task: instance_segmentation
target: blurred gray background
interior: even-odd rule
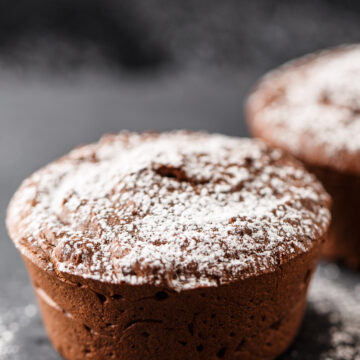
[[[151,0],[88,0],[18,1],[0,0],[0,287],[0,359],[37,360],[58,359],[45,335],[23,264],[7,235],[4,223],[6,208],[11,196],[23,179],[37,169],[79,144],[97,140],[104,133],[126,129],[140,131],[151,129],[166,130],[182,128],[206,130],[240,136],[247,136],[243,112],[243,104],[247,93],[262,74],[286,61],[317,49],[360,40],[360,3],[356,1],[325,0],[299,1],[264,0],[246,1],[185,0],[179,1]],[[283,359],[360,359],[360,276],[332,264],[322,264],[311,289],[309,306],[301,333]]]

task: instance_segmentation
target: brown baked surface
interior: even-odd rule
[[[27,266],[32,279],[47,331],[54,346],[66,360],[182,360],[186,359],[273,360],[288,347],[298,330],[306,303],[306,293],[311,276],[316,266],[322,241],[320,239],[310,250],[281,265],[273,272],[215,287],[196,288],[179,292],[149,285],[102,284],[90,279],[79,282],[60,278],[51,273],[40,268],[24,257]]]
[[[360,174],[360,45],[348,45],[312,54],[290,62],[264,76],[249,97],[247,104],[247,119],[252,133],[273,145],[280,147],[311,165],[333,168],[341,172]]]
[[[297,162],[279,150],[272,150],[259,141],[201,133],[173,132],[160,134],[148,133],[143,134],[125,133],[105,136],[97,143],[80,147],[34,174],[24,181],[12,200],[8,210],[7,223],[10,234],[20,252],[42,269],[107,283],[136,285],[151,284],[179,291],[201,287],[216,286],[277,270],[279,265],[311,249],[323,236],[329,223],[329,198],[318,181]]]

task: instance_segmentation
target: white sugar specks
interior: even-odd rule
[[[24,307],[19,308],[15,308],[10,311],[4,311],[4,309],[0,309],[0,360],[16,359],[14,358],[18,352],[18,345],[16,339],[17,334],[21,329],[26,327],[30,322],[37,312],[37,307],[33,304],[29,304]]]
[[[321,268],[318,274],[311,285],[309,296],[310,302],[316,311],[324,316],[328,316],[329,326],[329,338],[328,351],[322,355],[321,359],[328,360],[360,360],[360,284],[352,289],[343,285],[343,279],[336,265],[330,264]]]
[[[76,149],[67,156],[39,171],[25,181],[14,197],[9,209],[7,222],[11,236],[20,250],[27,256],[40,253],[58,270],[113,283],[126,282],[133,284],[153,283],[179,290],[200,286],[210,286],[274,269],[279,263],[308,249],[324,234],[329,222],[329,199],[320,184],[298,164],[277,150],[271,150],[259,141],[198,133],[175,132],[160,134],[144,134],[124,133],[106,136],[98,143]]]
[[[301,158],[321,156],[323,165],[332,165],[339,168],[348,166],[343,161],[344,154],[353,158],[349,163],[353,167],[355,162],[360,169],[360,164],[356,159],[360,153],[360,46],[349,46],[330,51],[326,51],[313,56],[291,62],[266,76],[258,89],[249,97],[249,108],[254,111],[253,126],[258,128],[256,132],[272,142],[289,150]]]

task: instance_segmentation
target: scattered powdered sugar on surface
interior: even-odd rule
[[[301,330],[293,345],[281,359],[282,360],[360,360],[360,289],[359,274],[340,268],[334,264],[322,264],[316,273],[311,283],[310,288],[308,302],[308,307]]]
[[[329,326],[328,333],[330,339],[328,351],[320,358],[323,360],[360,360],[360,282],[354,286],[345,286],[343,276],[336,265],[330,264],[321,268],[322,276],[317,276],[311,284],[309,298],[312,305],[320,314],[328,314]]]
[[[138,284],[149,283],[168,286],[179,291],[200,286],[210,286],[253,275],[260,271],[271,271],[282,262],[308,249],[324,234],[329,222],[328,198],[319,183],[298,164],[278,150],[271,150],[259,141],[201,133],[173,132],[160,134],[121,133],[104,137],[100,142],[76,149],[67,156],[37,172],[24,182],[14,197],[9,208],[7,223],[13,240],[26,257],[37,256],[48,260],[49,268],[55,267],[60,271],[108,282]]]
[[[6,311],[0,306],[0,360],[8,360],[10,359],[15,360],[19,351],[19,345],[17,341],[17,337],[20,330],[28,325],[32,319],[37,313],[36,305],[32,304],[25,305],[27,306],[16,308],[12,308],[11,311]]]
[[[350,46],[329,51],[325,51],[316,56],[293,61],[265,77],[259,93],[255,92],[249,99],[250,107],[258,108],[264,106],[255,117],[255,122],[259,121],[259,127],[276,127],[275,131],[267,133],[267,136],[273,137],[279,145],[291,150],[294,154],[301,155],[305,151],[312,151],[320,149],[330,158],[335,154],[340,155],[344,153],[353,154],[360,152],[360,46]],[[264,105],[262,95],[270,96]],[[336,165],[341,166],[338,160]]]

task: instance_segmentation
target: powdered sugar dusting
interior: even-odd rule
[[[331,165],[337,168],[344,169],[351,168],[360,171],[359,157],[360,153],[360,46],[348,46],[331,51],[327,51],[289,63],[266,76],[258,89],[249,99],[249,108],[258,112],[253,120],[257,133],[261,133],[267,139],[283,147],[302,158],[314,158],[314,153],[321,158],[322,165]],[[270,129],[267,131],[261,130],[262,127]]]
[[[106,136],[98,143],[78,148],[65,157],[39,171],[26,180],[15,195],[9,208],[7,223],[11,236],[18,247],[27,257],[40,256],[47,259],[49,268],[55,267],[60,271],[108,282],[138,284],[149,283],[168,286],[179,291],[200,286],[212,286],[256,274],[260,271],[271,271],[280,263],[308,249],[324,234],[329,222],[328,197],[319,183],[298,164],[278,150],[271,150],[258,141],[201,133],[173,132],[161,134],[144,134],[124,133]]]

